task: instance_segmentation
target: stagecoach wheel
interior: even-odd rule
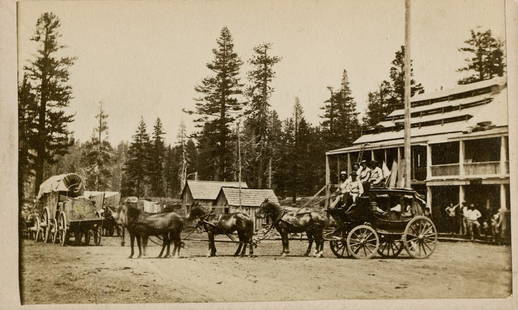
[[[346,237],[346,233],[342,232],[341,237],[341,239],[332,240],[329,242],[331,250],[336,257],[341,258],[347,257],[350,256],[350,255],[347,248]],[[340,237],[336,236],[334,237],[339,238],[340,238]]]
[[[62,246],[65,246],[67,241],[68,233],[68,231],[66,223],[66,214],[62,211],[59,216],[58,221],[58,231],[59,241]]]
[[[381,235],[380,238],[380,245],[378,249],[378,253],[383,257],[387,257],[391,258],[396,257],[401,253],[404,247],[402,242],[399,238],[399,236],[387,235]]]
[[[437,242],[437,231],[433,222],[428,218],[424,216],[416,216],[406,226],[403,236],[403,244],[408,254],[414,258],[425,258],[431,255],[435,249]]]
[[[349,233],[347,237],[347,244],[348,250],[351,255],[356,258],[367,259],[372,257],[377,251],[379,247],[379,238],[377,232],[371,227],[367,225],[360,225],[353,228]]]

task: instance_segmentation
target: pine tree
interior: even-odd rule
[[[125,188],[125,195],[133,195],[140,197],[147,194],[148,180],[148,174],[147,169],[149,166],[149,155],[148,151],[150,147],[150,141],[144,120],[141,118],[138,127],[128,150],[127,158],[124,169],[125,175],[125,179],[123,183]]]
[[[351,145],[359,135],[360,131],[360,125],[358,119],[358,114],[355,101],[351,93],[347,71],[344,69],[340,88],[338,92],[333,92],[331,87],[331,98],[325,102],[329,103],[322,107],[324,113],[321,117],[324,119],[321,124],[323,130],[323,134],[326,144],[326,148],[329,149],[347,146]]]
[[[150,187],[151,195],[157,197],[163,197],[165,194],[165,184],[164,166],[165,146],[163,136],[165,133],[163,130],[163,126],[160,118],[157,118],[154,127],[149,152],[149,161],[148,172],[150,183]]]
[[[470,38],[465,41],[466,46],[458,49],[459,51],[468,54],[465,66],[456,70],[459,72],[469,72],[472,74],[458,81],[458,84],[466,84],[493,78],[497,76],[502,76],[505,72],[505,63],[503,50],[504,46],[503,42],[499,39],[492,36],[491,30],[481,31],[470,30]]]
[[[210,162],[205,172],[212,175],[215,180],[226,180],[231,178],[232,172],[230,168],[232,162],[231,131],[230,125],[234,122],[236,116],[242,109],[242,104],[238,99],[242,93],[239,72],[242,62],[234,50],[234,44],[229,29],[224,26],[217,41],[217,48],[213,50],[214,58],[212,62],[207,64],[207,68],[212,71],[213,75],[203,79],[200,85],[196,86],[195,90],[202,96],[197,99],[195,110],[185,112],[201,116],[196,120],[197,126],[201,131],[198,136],[198,142],[200,146],[201,156],[215,156],[214,160]]]
[[[405,54],[403,45],[401,49],[396,52],[394,60],[391,63],[392,65],[389,70],[389,81],[382,81],[377,91],[372,91],[368,98],[368,107],[365,118],[363,120],[365,125],[371,127],[383,120],[386,116],[394,111],[394,110],[403,108],[404,104],[404,58]],[[424,87],[419,83],[413,79],[413,68],[411,65],[411,96],[418,94],[424,93]]]
[[[97,120],[97,125],[94,130],[91,140],[84,144],[81,159],[81,163],[85,177],[85,181],[87,189],[94,189],[98,191],[103,190],[107,190],[111,188],[111,179],[112,177],[111,164],[113,160],[113,148],[107,139],[108,137],[108,129],[107,120],[108,116],[104,111],[101,104],[99,112],[95,117]]]
[[[33,92],[32,86],[25,75],[24,75],[22,84],[18,88],[18,133],[19,137],[18,148],[18,181],[19,203],[21,205],[25,202],[27,191],[26,187],[29,183],[29,178],[34,175],[34,151],[30,148],[34,143],[36,127],[37,100]]]
[[[39,186],[43,180],[45,165],[54,163],[56,156],[65,154],[69,146],[74,143],[70,137],[71,133],[66,126],[73,121],[73,115],[67,115],[64,110],[72,98],[72,89],[67,83],[69,79],[69,68],[74,62],[75,58],[65,57],[58,57],[64,46],[57,41],[62,36],[59,32],[60,20],[55,14],[46,12],[37,21],[35,35],[30,39],[39,45],[35,59],[28,65],[24,67],[29,77],[34,83],[34,93],[38,99],[37,116],[36,138],[30,147],[35,149],[35,170],[36,174],[35,185],[35,192],[39,191]]]
[[[270,108],[269,98],[274,90],[271,83],[275,75],[273,66],[280,61],[280,57],[268,55],[268,52],[271,48],[271,44],[265,43],[254,48],[254,54],[248,62],[253,66],[252,70],[248,72],[249,85],[246,90],[246,96],[248,97],[247,118],[245,125],[249,130],[249,137],[257,148],[257,155],[252,159],[250,164],[256,165],[256,185],[259,189],[264,187],[264,180],[266,176],[266,168],[268,157],[267,143]]]

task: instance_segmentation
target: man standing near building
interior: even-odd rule
[[[476,209],[473,203],[471,203],[465,214],[467,227],[471,240],[474,240],[475,233],[474,232],[474,228],[476,228],[477,232],[477,236],[480,232],[480,224],[478,220],[481,216],[481,215],[480,211]]]
[[[457,231],[457,227],[456,227],[458,222],[457,219],[457,214],[456,209],[460,206],[459,204],[455,205],[451,202],[450,203],[445,209],[446,217],[447,217],[448,229],[451,235],[452,235]]]
[[[383,184],[384,177],[383,176],[383,172],[376,161],[374,160],[370,162],[370,166],[371,170],[370,171],[369,182],[372,187],[381,187]]]

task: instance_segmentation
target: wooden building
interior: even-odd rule
[[[257,218],[256,214],[262,202],[266,199],[279,205],[278,199],[272,189],[249,189],[245,188],[241,189],[234,187],[222,187],[216,200],[216,206],[212,209],[216,212],[214,213],[225,214],[239,211],[247,214],[254,220],[254,227],[256,230],[261,228],[266,222],[266,220]]]
[[[417,95],[411,98],[411,143],[412,187],[425,195],[434,220],[438,225],[439,230],[446,230],[446,225],[444,209],[449,202],[457,203],[463,201],[474,204],[479,208],[490,207],[494,212],[500,208],[510,208],[509,183],[509,166],[507,86],[506,77],[493,79],[465,85],[461,85],[456,88]],[[352,146],[326,152],[326,184],[337,183],[339,170],[351,171],[351,165],[361,159],[377,161],[391,167],[394,161],[403,162],[404,110],[399,108],[390,114],[374,128],[364,131]]]
[[[210,207],[214,206],[219,193],[222,187],[226,186],[235,187],[239,187],[239,182],[208,181],[187,180],[182,191],[182,206],[189,208],[194,202],[198,202],[201,206]],[[241,188],[247,188],[248,186],[245,182],[241,182]]]

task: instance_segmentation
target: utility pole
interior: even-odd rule
[[[410,108],[411,84],[411,58],[410,39],[411,31],[410,33],[411,13],[411,0],[405,0],[405,46],[404,69],[405,84],[404,95],[404,146],[405,168],[405,188],[411,188],[411,130],[410,115],[411,117]]]
[[[242,185],[241,184],[241,165],[242,167],[241,159],[241,155],[240,136],[240,121],[238,121],[237,126],[238,153],[238,177],[239,189],[238,193],[239,201],[239,207],[240,209],[242,205],[241,192]]]

